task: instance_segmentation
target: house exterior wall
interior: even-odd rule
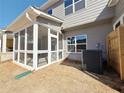
[[[86,0],[86,8],[78,11],[73,14],[71,14],[65,17],[65,22],[64,20],[63,26],[64,28],[68,28],[79,25],[88,23],[98,21],[103,19],[112,18],[114,16],[114,12],[113,8],[108,8],[107,6],[108,0]]]
[[[51,9],[52,7],[52,15],[64,20],[65,16],[64,5],[63,1],[65,0],[60,0],[60,1],[50,7]],[[46,14],[48,9],[47,9],[43,11],[46,12]]]
[[[114,22],[116,22],[117,21],[119,17],[121,17],[122,14],[124,14],[124,0],[119,0],[118,4],[115,6],[115,15]]]
[[[104,58],[106,59],[106,44],[105,46],[106,42],[106,37],[108,33],[112,31],[112,23],[110,22],[111,23],[102,24],[94,26],[93,26],[86,28],[79,29],[65,32],[64,37],[65,35],[65,41],[66,43],[66,38],[70,36],[81,35],[87,35],[87,49],[97,49],[96,46],[97,43],[100,43],[101,44],[103,48],[102,49]],[[81,53],[66,53],[65,57],[68,57],[69,59],[78,60],[80,61],[81,59]],[[67,50],[67,47],[65,47],[65,50]]]
[[[113,8],[109,8],[107,5],[107,4],[109,0],[86,0],[86,8],[75,12],[76,13],[70,14],[65,16],[64,4],[63,0],[60,0],[59,2],[50,7],[51,8],[53,9],[53,13],[52,15],[65,20],[64,21],[64,22],[62,26],[64,28],[68,28],[79,25],[88,23],[104,19],[112,18],[114,15],[114,10]],[[44,10],[47,11],[47,10],[48,9]]]

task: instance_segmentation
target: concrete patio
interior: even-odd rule
[[[97,80],[86,74],[82,71],[80,69],[80,65],[75,65],[76,63],[73,65],[72,63],[71,65],[67,63],[68,64],[62,63],[57,63],[42,69],[35,72],[25,77],[18,80],[15,79],[15,76],[26,71],[26,70],[10,62],[8,62],[6,63],[0,64],[0,93],[120,93],[115,90],[111,88]]]

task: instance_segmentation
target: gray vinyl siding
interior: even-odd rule
[[[108,8],[107,6],[108,0],[86,0],[86,8],[84,9],[82,9],[78,11],[73,14],[71,14],[65,17],[65,20],[63,24],[63,28],[69,28],[75,26],[82,25],[80,24],[85,24],[96,21],[104,19],[111,18],[114,16],[114,12],[113,8]]]
[[[115,16],[114,23],[124,12],[124,0],[120,0],[116,6],[115,9]]]
[[[82,28],[76,30],[68,31],[67,30],[64,34],[65,38],[65,42],[66,42],[66,38],[70,36],[81,35],[87,35],[87,49],[97,49],[96,46],[97,43],[100,43],[102,46],[103,55],[106,60],[106,37],[108,34],[109,33],[112,31],[112,26],[111,21],[110,23],[106,23],[94,26],[88,27],[89,28],[84,28],[80,29]],[[69,59],[78,60],[80,61],[81,59],[81,53],[66,53],[65,57],[68,57]],[[65,50],[67,50],[66,44],[65,46]]]
[[[53,9],[53,13],[52,15],[62,19],[64,20],[64,22],[62,26],[64,29],[80,25],[86,24],[91,22],[98,21],[104,19],[106,19],[114,17],[114,9],[112,8],[108,8],[107,4],[108,2],[108,0],[86,0],[86,8],[84,9],[79,10],[72,14],[65,16],[64,3],[63,1],[65,0],[61,0],[55,4],[49,8],[52,8]],[[45,13],[47,10],[46,8]]]
[[[49,8],[52,8],[52,15],[57,17],[61,19],[64,19],[65,15],[64,6],[63,0],[61,0]],[[46,12],[47,12],[48,9],[47,9],[45,10],[43,11]]]

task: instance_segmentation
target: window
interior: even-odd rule
[[[64,1],[65,7],[65,15],[68,15],[77,11],[81,9],[85,8],[85,0],[66,0]]]
[[[67,7],[72,4],[73,4],[73,0],[66,0],[64,1],[65,7]]]
[[[75,36],[67,38],[67,51],[70,52],[81,52],[81,50],[85,50],[86,49],[87,41],[87,36],[85,35],[79,35]]]
[[[52,8],[48,9],[48,14],[52,15],[52,9],[50,9]]]
[[[77,2],[81,0],[79,0],[74,0],[74,2]]]
[[[75,11],[77,11],[81,9],[85,8],[85,0],[74,0],[76,1],[74,5],[75,5],[74,8],[75,6]]]

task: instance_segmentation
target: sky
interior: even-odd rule
[[[11,24],[13,20],[14,21],[15,20],[17,16],[18,16],[29,6],[35,6],[39,7],[40,6],[48,0],[0,0],[0,29],[4,29],[3,28],[7,27],[7,25]]]

